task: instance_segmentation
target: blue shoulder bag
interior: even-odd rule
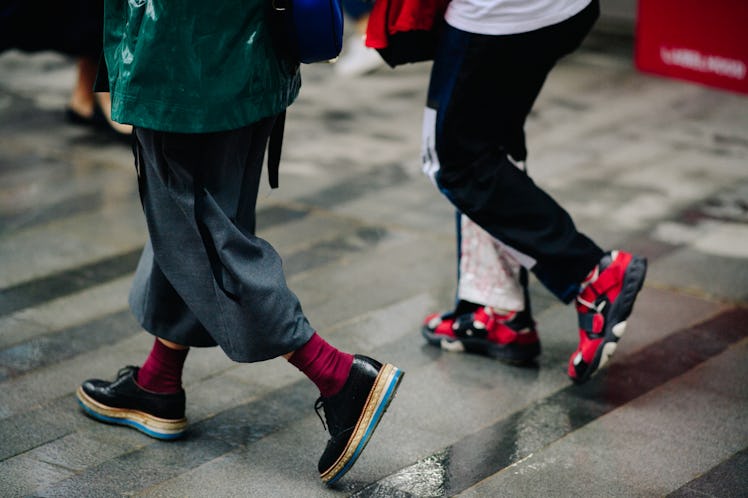
[[[311,63],[331,60],[338,56],[342,48],[343,30],[343,15],[340,0],[273,0],[272,6],[276,14],[280,19],[283,40],[281,42],[290,57],[302,63]]]
[[[331,60],[338,56],[342,49],[343,27],[343,15],[340,0],[272,0],[271,16],[270,21],[275,44],[281,55],[295,63],[313,63]],[[277,116],[270,135],[267,154],[268,164],[268,177],[271,188],[278,187],[278,174],[285,120],[285,110]]]

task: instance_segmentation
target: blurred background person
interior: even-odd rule
[[[350,35],[345,43],[341,54],[334,66],[335,72],[342,76],[361,76],[375,71],[386,64],[376,50],[365,45],[366,31],[370,13],[374,3],[360,0],[343,0],[343,8],[346,15],[353,23],[354,34]]]
[[[0,53],[12,49],[30,53],[45,51],[52,51],[76,58],[77,73],[65,112],[65,119],[72,124],[83,125],[114,132],[127,137],[132,133],[132,127],[111,121],[111,106],[108,92],[95,94],[93,90],[102,49],[103,33],[103,0],[74,0],[66,2],[59,2],[52,0],[0,0]]]

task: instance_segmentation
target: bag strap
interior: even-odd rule
[[[286,114],[285,110],[277,115],[275,122],[270,133],[268,148],[268,180],[271,188],[278,188],[279,180],[279,168],[282,146]]]

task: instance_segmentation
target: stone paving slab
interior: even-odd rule
[[[748,368],[745,358],[748,353],[748,340],[743,340],[719,356],[706,362],[674,381],[668,383],[593,422],[470,489],[458,496],[643,496],[664,495],[700,476],[704,469],[710,469],[748,446],[748,388],[743,382],[724,382],[730,378],[747,378]]]
[[[354,496],[379,497],[401,494],[423,496],[451,496],[470,488],[494,475],[498,477],[535,454],[585,429],[591,423],[617,411],[662,385],[698,369],[706,361],[748,338],[748,331],[735,326],[746,319],[746,310],[729,310],[708,321],[692,326],[668,336],[635,355],[621,358],[582,387],[569,386],[539,400],[507,417],[467,435],[442,450],[358,491]],[[571,472],[557,485],[561,496],[569,495],[577,473]],[[611,437],[592,447],[590,451],[604,451],[607,444],[617,444],[618,433],[611,432]],[[523,493],[523,489],[508,487],[501,494]],[[627,459],[639,459],[637,451],[624,452]],[[712,424],[714,419],[701,417],[699,423]],[[664,466],[668,465],[667,455],[659,455]],[[621,447],[626,445],[626,437],[622,435]],[[724,375],[715,377],[723,383]],[[629,475],[628,480],[635,480],[636,475]],[[571,461],[574,455],[564,456]],[[555,486],[552,481],[545,485]]]
[[[103,314],[115,313],[126,309],[126,296],[132,281],[132,275],[119,279],[106,284],[96,286],[63,298],[55,299],[33,308],[27,308],[5,317],[0,317],[0,328],[4,331],[0,337],[0,348],[6,348],[13,345],[53,331],[76,326],[90,321]]]
[[[718,496],[737,498],[745,495],[745,491],[748,487],[748,450],[742,450],[709,471],[675,491],[666,496],[671,497],[685,497]]]

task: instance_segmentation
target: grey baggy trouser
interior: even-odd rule
[[[287,288],[280,257],[270,244],[255,235],[255,209],[265,150],[274,118],[269,118],[244,128],[222,132],[199,134],[178,134],[135,128],[135,158],[141,199],[150,237],[139,262],[130,295],[130,308],[143,327],[158,337],[187,346],[220,346],[231,359],[242,362],[254,362],[276,357],[295,350],[307,342],[314,332],[303,313],[298,298]]]

